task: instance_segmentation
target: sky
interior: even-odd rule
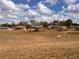
[[[63,20],[72,19],[73,22],[78,23],[79,23],[79,0],[0,0],[0,23],[5,23],[6,22],[10,23],[13,22],[17,23],[21,21],[28,21],[32,20],[41,21],[45,21],[52,22],[53,20],[57,20],[62,21]]]

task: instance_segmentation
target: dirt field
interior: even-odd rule
[[[75,32],[68,33],[70,32],[59,32],[51,30],[52,31],[44,32],[33,32],[29,33],[22,31],[0,31],[0,59],[79,59],[79,33],[77,32],[73,33]]]

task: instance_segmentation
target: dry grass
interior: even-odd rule
[[[0,31],[0,59],[79,59],[79,36],[78,32],[76,33],[63,32],[59,32],[51,30],[52,31],[44,32],[33,32],[29,33],[22,31]],[[56,37],[59,35],[61,35],[61,37]]]
[[[0,58],[3,59],[78,59],[79,57],[79,48],[78,47],[72,48],[59,48],[45,47],[40,47],[32,48],[34,47],[30,48],[22,47],[23,48],[12,50],[13,49],[10,50],[2,51],[0,55]]]

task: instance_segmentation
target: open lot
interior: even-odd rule
[[[29,33],[22,31],[0,31],[0,59],[79,59],[79,33],[77,32],[60,32],[52,30],[45,32],[29,32]]]

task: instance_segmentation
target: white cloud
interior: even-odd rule
[[[45,15],[41,15],[43,16],[35,17],[34,19],[39,22],[39,21],[43,21],[52,22],[54,20],[52,16]]]
[[[40,18],[44,21],[50,22],[54,20],[53,19],[52,16],[43,16]]]
[[[28,19],[29,18],[25,17],[25,21],[28,21]]]
[[[43,4],[40,2],[37,7],[37,9],[40,13],[47,14],[52,14],[54,12],[48,8]]]
[[[17,8],[25,10],[23,9],[30,9],[30,6],[27,4],[17,4],[17,6],[16,4]]]
[[[30,0],[27,0],[27,2],[30,2]]]
[[[50,6],[55,4],[59,1],[57,0],[43,0],[42,2],[49,5]]]
[[[62,6],[62,9],[65,9],[65,6]]]
[[[26,9],[29,9],[31,7],[27,4],[16,4],[10,0],[1,0],[0,3],[0,9],[1,7],[5,9],[11,10],[14,11],[12,10],[19,11]]]
[[[58,14],[64,16],[65,19],[69,19],[69,18],[73,20],[75,22],[79,23],[79,19],[78,21],[79,17],[79,4],[71,4],[66,7],[68,8],[62,8],[64,9],[60,12],[59,13],[61,14]],[[63,19],[63,18],[62,17],[62,19]]]
[[[79,4],[73,4],[75,5],[70,5],[67,7],[68,11],[74,12],[76,12],[74,13],[79,12]]]
[[[17,18],[16,15],[14,15],[8,14],[7,17],[10,18]]]
[[[2,17],[4,16],[0,15],[0,19],[4,18]]]
[[[25,20],[25,17],[26,13],[25,15],[26,11],[25,12],[26,8],[28,11],[30,8],[31,7],[27,4],[16,4],[14,3],[10,0],[0,0],[0,18],[2,21],[0,22],[4,21],[3,22],[7,21],[5,22],[12,22],[10,21],[14,22],[12,21],[16,22],[17,20],[17,22],[21,21],[21,19],[23,20]],[[21,18],[20,20],[20,15],[21,17]]]
[[[27,10],[29,11],[27,12],[29,16],[37,16],[39,14],[35,11],[30,9],[31,10]]]
[[[17,10],[19,9],[15,7],[17,6],[10,0],[1,0],[0,3],[3,4],[4,7],[7,8]]]
[[[65,0],[63,1],[67,4],[74,4],[79,0]]]
[[[69,0],[65,0],[65,4],[66,2],[68,4],[67,9],[64,5],[62,8],[64,10],[60,11],[58,12],[60,13],[56,13],[52,10],[47,7],[46,6],[43,2],[47,3],[51,4],[55,4],[58,0],[45,0],[42,2],[39,2],[38,5],[32,8],[27,4],[16,4],[14,3],[10,0],[0,0],[0,22],[14,22],[18,23],[20,21],[27,21],[33,19],[40,21],[46,21],[50,22],[54,20],[65,20],[70,18],[74,20],[72,21],[78,21],[75,19],[79,19],[79,4],[75,4],[76,0],[75,1]],[[70,2],[71,1],[73,2]]]

